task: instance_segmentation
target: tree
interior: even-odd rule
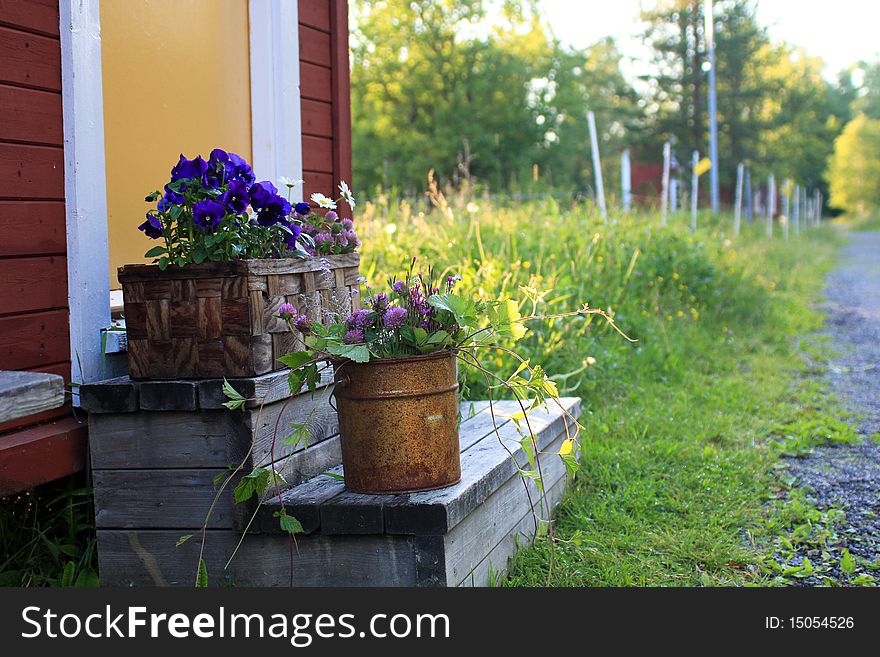
[[[868,118],[865,114],[860,114],[847,124],[838,138],[834,141],[834,151],[829,163],[828,177],[831,195],[830,202],[833,207],[863,216],[880,206],[880,120]]]
[[[496,189],[509,187],[512,180],[530,177],[535,164],[559,186],[577,185],[581,190],[590,173],[588,141],[585,118],[588,108],[596,112],[607,153],[617,149],[638,114],[637,98],[619,70],[620,53],[609,39],[586,49],[563,48],[551,35],[533,3],[504,2],[501,12],[489,13],[483,3],[473,0],[382,0],[355,5],[352,51],[352,84],[354,179],[360,189],[397,187],[403,191],[422,189],[428,169],[436,169],[439,180],[455,182],[465,175]]]

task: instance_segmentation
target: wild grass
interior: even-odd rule
[[[406,204],[369,204],[357,224],[364,243],[362,270],[373,284],[381,283],[378,272],[401,273],[413,255],[445,272],[463,276],[462,288],[486,297],[522,297],[521,285],[546,292],[540,311],[548,314],[577,308],[583,301],[610,311],[620,328],[638,341],[630,345],[599,320],[580,318],[534,322],[519,351],[557,377],[562,393],[583,398],[587,431],[583,438],[582,469],[558,513],[554,551],[547,538],[520,552],[503,584],[514,586],[726,585],[783,582],[770,563],[778,537],[791,527],[780,518],[786,505],[769,504],[776,481],[772,472],[785,450],[802,449],[846,433],[848,429],[800,353],[800,345],[824,320],[815,304],[840,239],[836,230],[814,227],[784,242],[778,224],[774,240],[766,239],[764,222],[746,223],[738,239],[730,235],[731,218],[700,216],[700,230],[691,234],[687,215],[673,214],[664,228],[655,213],[624,215],[615,211],[607,224],[588,207],[547,200],[518,203],[456,197],[427,212],[416,212]],[[488,360],[501,373],[514,370],[514,363],[499,351]],[[469,381],[471,399],[485,396],[485,383],[476,375]]]

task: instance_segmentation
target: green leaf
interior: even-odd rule
[[[222,391],[225,397],[231,401],[223,402],[223,405],[230,410],[244,410],[247,400],[230,384],[226,378],[223,379]]]
[[[292,535],[299,533],[304,533],[304,529],[301,523],[295,517],[287,515],[286,511],[283,510],[275,512],[274,516],[279,518],[280,526],[282,530],[287,532]]]
[[[327,346],[327,350],[330,354],[342,357],[358,363],[364,363],[370,361],[370,352],[367,346],[362,344],[346,345],[348,344],[332,344]]]
[[[244,502],[248,500],[255,494],[261,498],[274,482],[273,471],[265,468],[256,467],[248,474],[242,477],[234,490],[234,498],[236,503]]]
[[[517,303],[511,300],[504,300],[493,306],[490,306],[488,310],[489,321],[496,334],[504,337],[508,337],[517,340],[521,338],[525,335],[527,330],[521,319],[521,315],[519,311]]]
[[[344,476],[336,473],[330,472],[325,472],[321,473],[323,476],[327,476],[336,480],[340,481],[344,481]]]
[[[842,551],[842,556],[839,565],[842,572],[848,575],[850,575],[856,571],[856,562],[846,547]]]
[[[213,486],[215,488],[219,487],[226,479],[229,475],[229,468],[215,475],[212,480]]]
[[[86,568],[80,572],[77,576],[73,586],[79,588],[97,588],[100,584],[97,572],[90,568]]]
[[[311,436],[310,430],[307,424],[290,423],[290,427],[292,431],[290,435],[283,439],[282,443],[289,446],[294,447],[305,441],[306,445]]]
[[[198,588],[206,588],[208,585],[208,574],[206,564],[203,558],[199,560],[198,571],[195,586]]]
[[[76,566],[73,561],[68,561],[65,565],[61,576],[60,585],[63,587],[69,587],[73,586],[75,580]]]
[[[192,539],[193,534],[185,534],[187,535],[183,535],[177,540],[176,545],[176,547],[179,547],[189,540],[191,537]]]
[[[292,369],[297,369],[309,362],[315,359],[314,355],[307,351],[300,351],[296,352],[291,352],[277,359],[279,362]]]
[[[527,458],[530,467],[534,469],[536,467],[534,447],[531,436],[524,436],[520,441],[520,446]]]
[[[159,256],[168,252],[165,246],[156,246],[147,251],[144,255],[145,258],[151,258]]]
[[[443,330],[439,330],[429,335],[427,340],[427,344],[432,345],[441,345],[445,343],[450,337],[449,333]]]
[[[170,261],[168,257],[162,257],[158,259],[157,264],[160,270],[164,271],[168,266],[170,263]]]
[[[574,477],[580,469],[580,465],[578,459],[572,452],[568,454],[561,455],[561,458],[565,465],[566,471],[569,477]]]
[[[451,313],[459,326],[468,327],[476,327],[478,323],[476,303],[472,300],[467,298],[452,294],[437,294],[429,297],[427,302],[434,308],[447,311]]]

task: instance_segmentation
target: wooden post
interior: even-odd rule
[[[594,172],[594,177],[596,188],[597,200],[603,219],[607,220],[607,211],[605,199],[598,140],[594,113],[590,110],[587,115],[588,121],[588,125],[591,142],[592,161]]]
[[[671,153],[671,145],[668,141],[664,143],[663,152],[663,168],[662,179],[661,202],[661,224],[665,226],[668,224],[668,218],[669,184]]]
[[[734,226],[733,231],[734,237],[738,237],[740,232],[743,195],[744,173],[744,163],[739,163],[737,167],[737,178],[735,194],[734,219]]]
[[[621,157],[621,175],[622,197],[623,210],[627,213],[631,210],[632,199],[631,178],[631,169],[630,152],[627,148],[623,153]]]
[[[767,194],[766,216],[767,226],[767,238],[773,238],[773,223],[775,211],[775,177],[771,174],[768,179]]]
[[[700,159],[698,150],[694,150],[692,157],[692,172],[691,181],[692,185],[691,194],[691,230],[695,232],[697,229],[698,193],[698,178],[699,178],[697,169]]]

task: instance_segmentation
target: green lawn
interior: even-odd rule
[[[795,531],[812,511],[790,501],[784,477],[775,476],[782,453],[794,453],[826,440],[852,438],[852,432],[811,372],[802,352],[810,349],[812,363],[824,355],[812,333],[823,321],[816,308],[825,274],[831,269],[840,240],[832,229],[812,229],[797,240],[765,239],[763,222],[745,228],[741,238],[731,239],[728,216],[690,235],[685,216],[673,216],[670,227],[660,228],[657,215],[639,215],[606,225],[582,208],[562,209],[553,202],[504,207],[462,200],[423,216],[400,207],[370,207],[361,223],[367,275],[400,269],[411,253],[463,276],[464,283],[490,297],[501,292],[516,296],[520,284],[547,289],[545,312],[575,308],[581,302],[613,310],[618,326],[639,341],[630,345],[598,321],[558,320],[537,326],[521,347],[526,355],[559,376],[562,393],[580,395],[585,403],[582,469],[560,509],[554,539],[546,538],[520,552],[503,584],[513,586],[634,586],[775,584],[795,582],[799,569],[776,565],[772,555],[797,539]],[[493,364],[502,372],[513,367],[500,353]],[[480,379],[472,378],[471,398],[484,394]],[[587,356],[597,359],[592,367],[583,367]]]

